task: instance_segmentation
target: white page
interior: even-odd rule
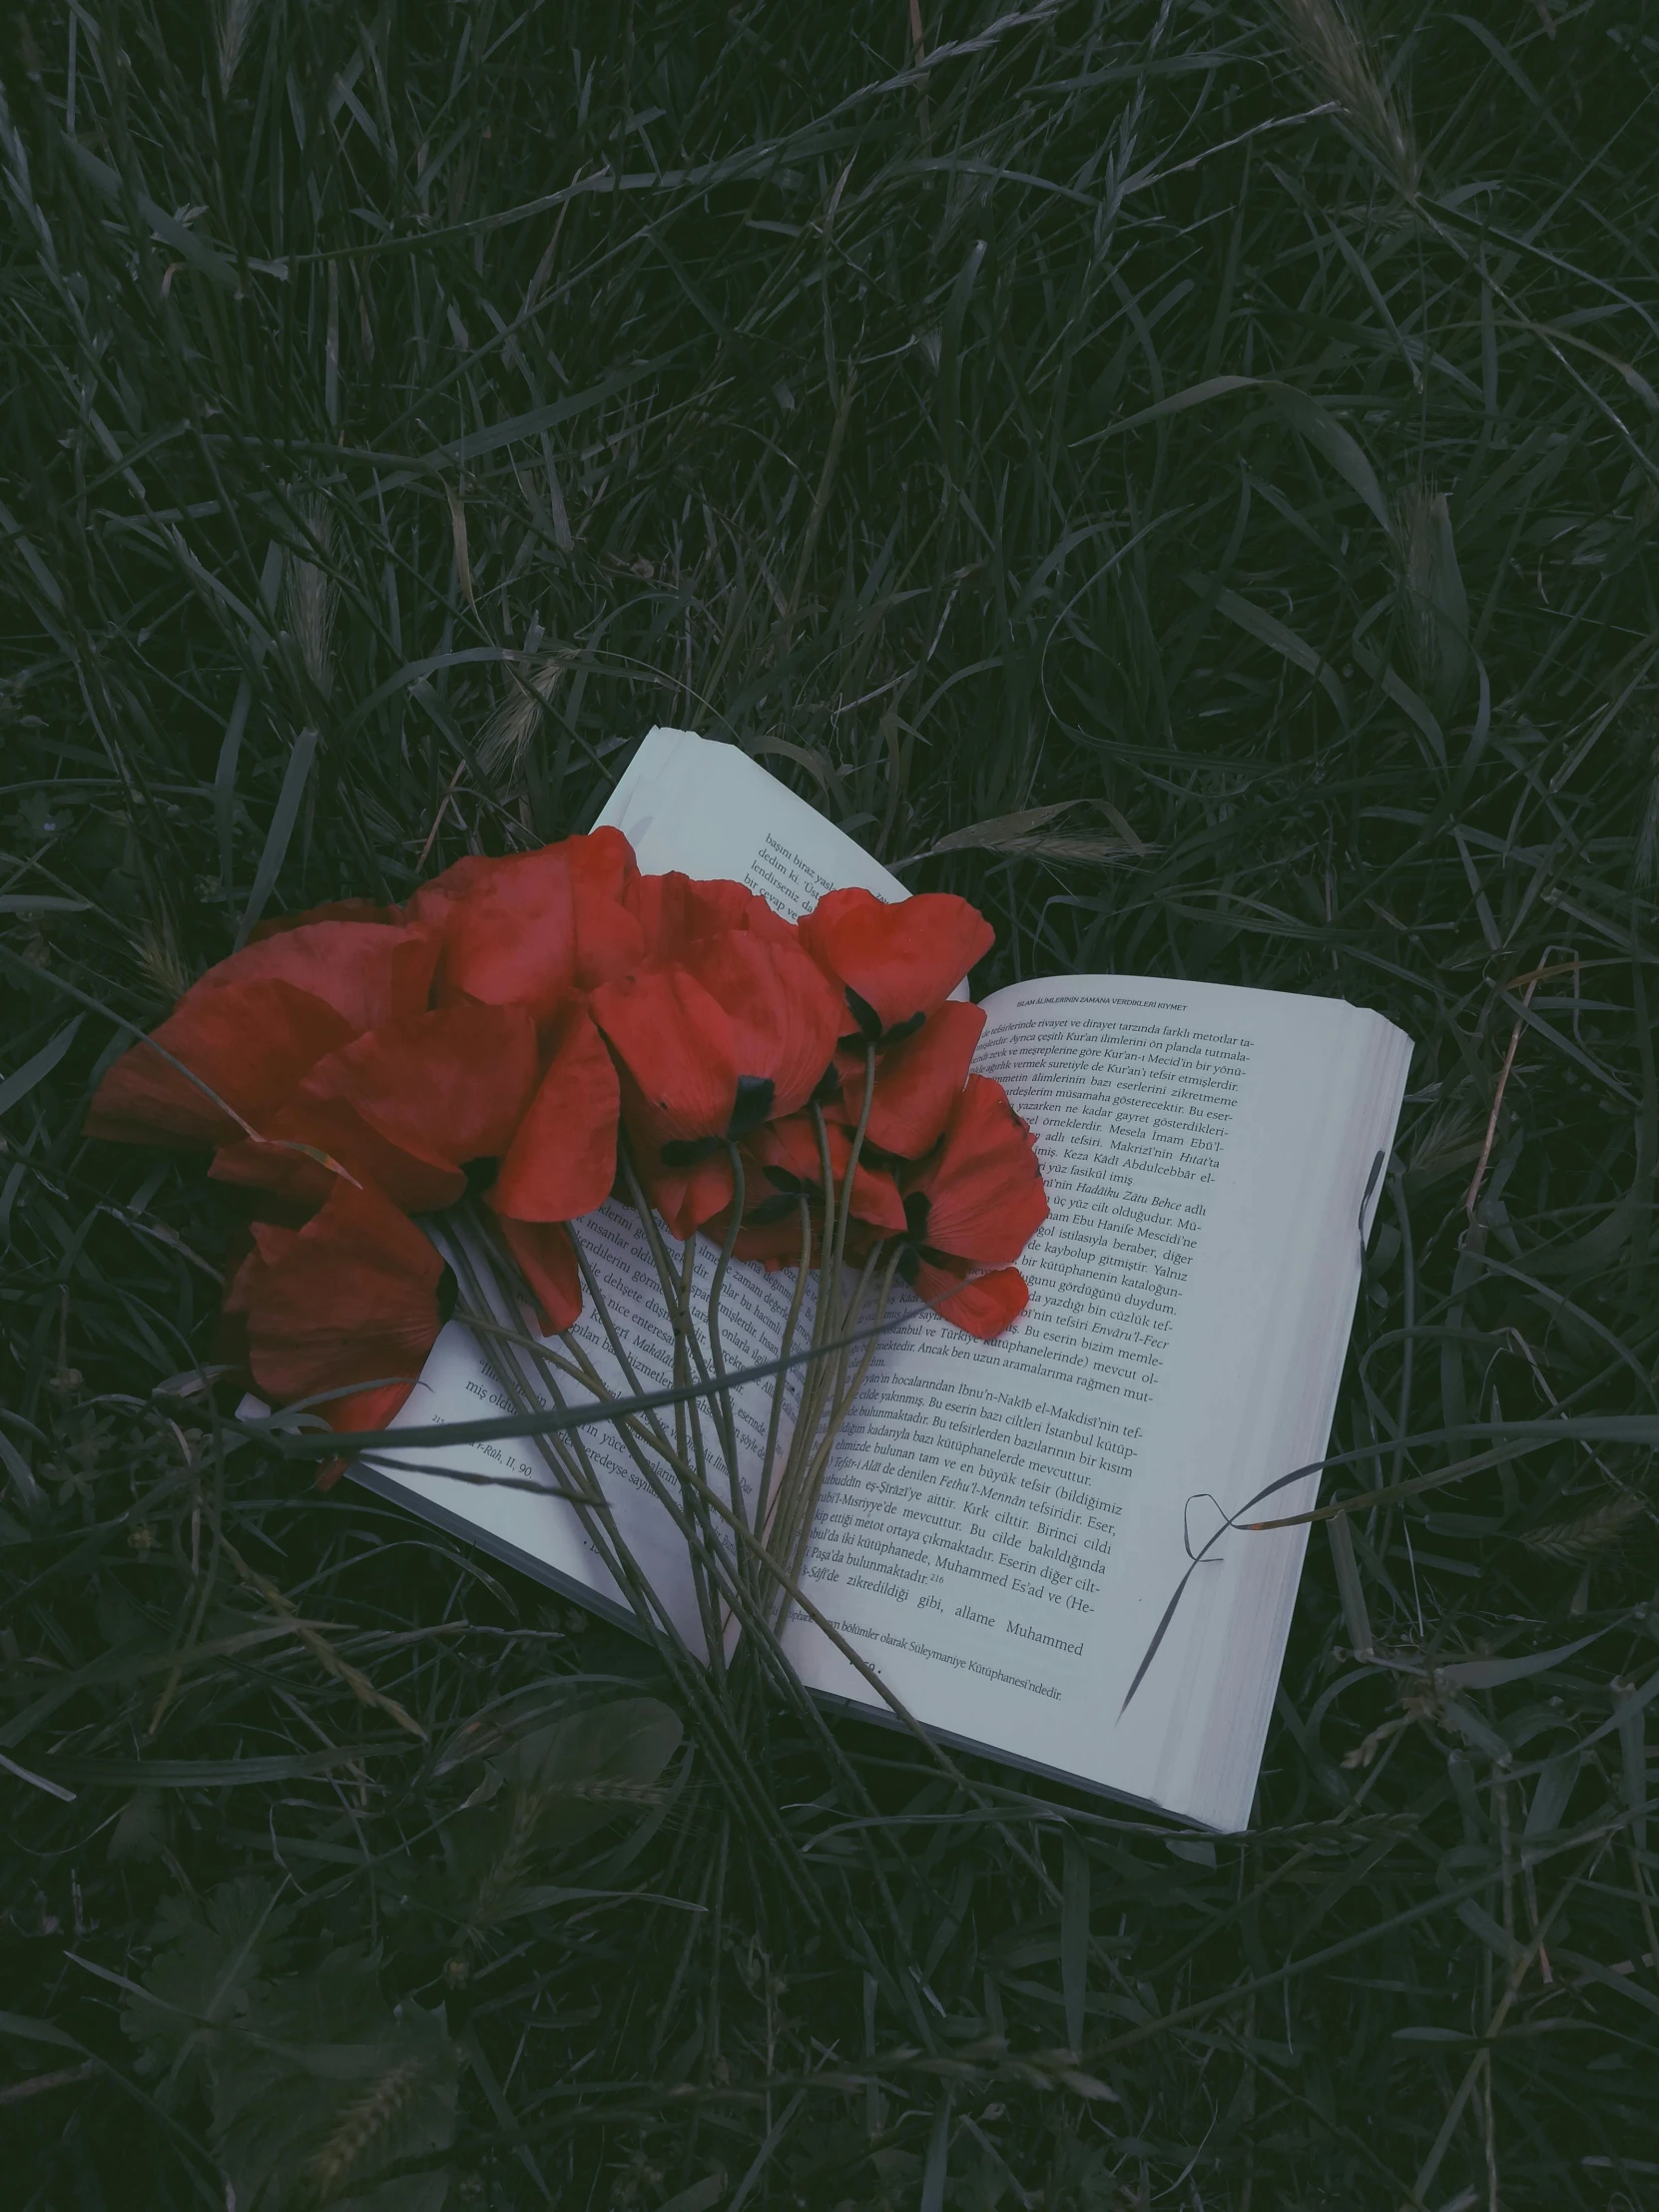
[[[742,879],[793,920],[830,887],[859,886],[890,902],[906,895],[904,887],[864,850],[736,748],[660,727],[650,731],[598,819],[628,835],[642,870]],[[573,1594],[590,1597],[626,1623],[632,1617],[568,1500],[535,1492],[554,1480],[531,1442],[510,1438],[492,1443],[408,1450],[398,1467],[353,1467],[353,1476]],[[611,1317],[647,1389],[671,1382],[671,1340],[663,1299],[644,1238],[630,1210],[612,1203],[578,1226],[585,1250],[603,1280]],[[627,1542],[680,1631],[697,1648],[701,1640],[685,1543],[613,1427],[598,1422],[583,1429],[584,1441]],[[478,1419],[511,1409],[470,1332],[454,1321],[442,1333],[393,1427]],[[746,1266],[733,1269],[723,1307],[725,1365],[733,1370],[775,1357],[791,1295],[791,1280]],[[759,1384],[738,1395],[737,1414],[749,1490],[764,1446],[767,1396]],[[574,1332],[614,1390],[625,1384],[590,1302]],[[698,1258],[706,1282],[714,1257],[705,1243]],[[810,1338],[810,1303],[802,1327]]]
[[[861,887],[890,903],[907,895],[906,888],[867,852],[736,747],[704,740],[692,733],[657,727],[650,732],[595,823],[619,829],[630,840],[642,873],[680,871],[697,878],[736,878],[765,895],[776,910],[794,921],[831,888]]]
[[[1033,1129],[1052,1211],[1020,1263],[1032,1290],[1027,1314],[988,1347],[925,1315],[884,1343],[839,1440],[817,1523],[806,1591],[910,1710],[943,1732],[1223,1827],[1246,1820],[1305,1536],[1230,1534],[1194,1581],[1127,1714],[1121,1704],[1194,1548],[1264,1484],[1324,1450],[1359,1279],[1360,1203],[1378,1146],[1386,1147],[1403,1085],[1404,1049],[1390,1050],[1369,1135],[1358,1128],[1361,1086],[1380,1082],[1374,1046],[1399,1032],[1346,1003],[1196,983],[1064,976],[995,993],[975,1066],[998,1076]],[[805,1679],[828,1693],[867,1704],[870,1692],[821,1634],[796,1616],[791,1647]],[[1240,1695],[1251,1738],[1229,1755],[1227,1715]],[[1295,1491],[1263,1511],[1296,1511]]]

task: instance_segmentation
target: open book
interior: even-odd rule
[[[1382,1017],[1337,1000],[1156,978],[1063,975],[992,994],[975,1067],[998,1078],[1033,1132],[1052,1210],[1021,1261],[1032,1295],[1025,1315],[988,1346],[957,1333],[901,1292],[909,1317],[878,1341],[869,1377],[835,1444],[806,1570],[806,1592],[910,1712],[942,1738],[1225,1830],[1248,1822],[1305,1550],[1306,1527],[1259,1534],[1226,1525],[1259,1491],[1326,1451],[1370,1225],[1404,1086],[1409,1042]],[[643,870],[741,878],[793,918],[840,884],[900,899],[905,888],[840,831],[733,747],[654,729],[599,818],[627,833]],[[618,1619],[630,1617],[567,1500],[536,1492],[543,1465],[527,1445],[512,1440],[403,1451],[396,1468],[357,1466],[356,1478]],[[634,1217],[613,1204],[579,1229],[645,1386],[670,1381],[670,1330]],[[699,1641],[685,1546],[611,1427],[583,1430],[622,1533],[689,1642]],[[436,1344],[399,1424],[455,1423],[508,1409],[470,1336],[452,1323]],[[728,1372],[775,1357],[793,1277],[736,1268],[723,1319]],[[884,1717],[869,1684],[799,1611],[786,1633],[802,1679],[828,1697]],[[760,1462],[767,1404],[758,1387],[738,1394],[738,1430]],[[1278,1491],[1259,1517],[1306,1510],[1318,1492],[1317,1473]],[[591,1312],[576,1329],[599,1368],[625,1388]],[[456,1482],[454,1473],[510,1479],[503,1487]]]

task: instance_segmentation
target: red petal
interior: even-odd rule
[[[727,1012],[732,1024],[735,1055],[740,1074],[772,1080],[775,1085],[771,1116],[795,1114],[809,1100],[830,1064],[843,1013],[833,988],[792,935],[769,939],[749,930],[729,930],[689,947],[683,962]]]
[[[879,1150],[917,1160],[936,1143],[960,1094],[986,1018],[982,1009],[961,1001],[946,1001],[914,1036],[888,1048],[880,1058],[865,1139]],[[842,1110],[855,1125],[862,1105],[864,1078],[862,1066],[842,1084]]]
[[[629,970],[643,955],[643,934],[623,901],[635,874],[630,846],[620,832],[608,829],[525,853],[461,861],[415,894],[410,913],[439,932],[443,943],[437,993],[442,1002],[465,995],[491,1004],[518,1004],[545,1023],[570,993]]]
[[[504,1152],[536,1081],[535,1027],[523,1009],[488,1007],[469,1002],[389,1023],[327,1055],[311,1069],[292,1098],[261,1122],[261,1141],[225,1147],[209,1171],[217,1181],[275,1192],[298,1202],[322,1203],[332,1182],[332,1170],[297,1147],[324,1154],[360,1183],[372,1183],[405,1213],[437,1211],[464,1195],[463,1163]]]
[[[662,1143],[725,1135],[736,1101],[739,1070],[733,1022],[707,989],[684,969],[660,965],[620,983],[609,983],[592,994],[592,1013],[638,1088],[628,1102],[643,1110],[644,1166],[654,1167]]]
[[[774,1167],[810,1186],[815,1195],[823,1196],[823,1159],[816,1127],[810,1117],[800,1114],[771,1125],[756,1136],[750,1148],[754,1164],[745,1201],[750,1209],[783,1187],[765,1175],[766,1169]],[[887,1233],[902,1233],[907,1226],[903,1203],[892,1176],[882,1169],[866,1168],[861,1160],[853,1178],[851,1216]],[[827,1123],[831,1172],[838,1186],[843,1181],[851,1150],[851,1134],[837,1122]]]
[[[324,1001],[342,1015],[352,1031],[361,1032],[422,1010],[427,1002],[438,945],[425,930],[354,921],[309,921],[248,945],[208,971],[181,1000],[180,1012],[213,992],[271,978],[284,981]]]
[[[217,1151],[209,1171],[212,1180],[276,1195],[295,1205],[313,1208],[324,1203],[342,1171],[358,1184],[373,1187],[403,1213],[435,1212],[458,1201],[467,1187],[458,1165],[427,1161],[387,1141],[343,1099],[299,1099],[267,1116],[260,1139],[226,1146]]]
[[[729,1155],[724,1151],[685,1170],[662,1169],[644,1179],[649,1199],[675,1238],[682,1242],[733,1203],[735,1180]]]
[[[949,893],[920,894],[887,906],[865,889],[830,891],[798,926],[804,943],[826,970],[873,1011],[883,1034],[935,1011],[994,942],[994,930],[968,901]]]
[[[337,1182],[319,1213],[297,1233],[256,1224],[256,1256],[238,1282],[247,1315],[252,1373],[260,1387],[278,1401],[357,1384],[380,1384],[403,1376],[414,1381],[442,1325],[436,1295],[445,1264],[428,1240],[379,1193]]]
[[[557,1335],[570,1328],[582,1312],[582,1288],[576,1252],[568,1229],[561,1223],[529,1222],[503,1218],[501,1227],[507,1243],[535,1299],[539,1323],[545,1335]]]
[[[339,1433],[357,1432],[386,1427],[416,1386],[412,1382],[398,1382],[351,1395],[318,1408],[327,1418],[329,1426]],[[351,1463],[346,1457],[337,1457],[320,1464],[314,1479],[314,1486],[321,1491],[332,1489]]]
[[[415,889],[405,909],[411,925],[430,930],[441,938],[445,934],[451,905],[475,893],[502,863],[485,855],[467,854]]]
[[[1048,1212],[1042,1179],[1028,1129],[1012,1109],[1000,1084],[986,1077],[969,1075],[951,1116],[939,1153],[907,1180],[906,1189],[924,1193],[930,1203],[919,1242],[942,1253],[984,1266],[1014,1261]]]
[[[823,1189],[823,1154],[815,1123],[810,1115],[798,1114],[771,1123],[755,1135],[747,1148],[750,1157],[748,1203],[752,1208],[763,1196],[788,1186],[774,1183],[763,1171],[774,1167],[817,1192]],[[843,1167],[850,1148],[845,1131],[839,1131],[839,1165]],[[831,1171],[836,1171],[835,1125],[829,1125]]]
[[[575,987],[585,991],[630,972],[644,957],[643,932],[629,907],[630,895],[639,877],[631,845],[621,831],[605,825],[579,839],[568,840],[579,847],[573,861],[577,889]]]
[[[1006,1267],[975,1277],[964,1286],[952,1288],[956,1279],[944,1271],[921,1264],[913,1287],[941,1318],[980,1340],[989,1340],[1000,1334],[1026,1309],[1029,1291],[1017,1268]]]
[[[349,1023],[334,1007],[287,981],[269,978],[206,991],[197,986],[154,1034],[158,1046],[191,1069],[233,1111],[227,1112],[147,1041],[133,1047],[107,1071],[84,1122],[87,1135],[127,1142],[169,1141],[209,1145],[237,1140],[244,1134],[236,1116],[255,1122],[295,1087],[312,1063],[350,1037]]]
[[[523,1009],[463,1002],[381,1027],[317,1063],[301,1087],[302,1100],[342,1099],[386,1141],[418,1159],[453,1168],[474,1159],[499,1158],[506,1150],[538,1080],[534,1023]]]
[[[489,1201],[500,1214],[524,1221],[559,1222],[580,1218],[605,1202],[616,1180],[620,1084],[616,1068],[594,1022],[583,1007],[572,1004],[556,1020],[547,1070],[506,1152]]]
[[[764,1262],[770,1267],[799,1264],[801,1253],[801,1228],[798,1210],[780,1222],[746,1226],[740,1230],[733,1257],[746,1262]],[[731,1209],[727,1207],[701,1225],[701,1234],[723,1249],[731,1224]],[[820,1258],[820,1235],[815,1225],[810,1250],[810,1265]]]
[[[727,879],[693,879],[676,870],[664,874],[639,877],[629,897],[630,907],[642,924],[647,958],[676,958],[697,941],[737,927],[769,938],[790,937],[793,928],[761,897],[742,883]]]
[[[249,943],[258,943],[268,938],[321,921],[348,921],[401,926],[405,917],[397,906],[384,906],[368,898],[352,897],[321,904],[298,913],[271,916],[257,923],[249,934]]]

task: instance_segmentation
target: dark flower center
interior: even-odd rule
[[[881,1045],[892,1045],[902,1041],[923,1026],[925,1015],[918,1011],[884,1030],[876,1010],[848,984],[845,988],[845,999],[857,1025],[857,1035],[866,1042]]]
[[[770,1116],[776,1095],[776,1087],[773,1078],[739,1075],[736,1102],[727,1132],[729,1139],[738,1140],[750,1134],[765,1123]]]
[[[693,1139],[670,1140],[661,1147],[661,1161],[668,1167],[690,1167],[723,1151],[727,1143],[738,1141],[751,1134],[769,1119],[776,1095],[774,1078],[749,1075],[739,1075],[735,1105],[724,1137],[711,1135]]]
[[[773,1226],[795,1216],[799,1208],[799,1193],[780,1192],[763,1200],[745,1215],[746,1226],[758,1228]]]

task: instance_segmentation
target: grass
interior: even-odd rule
[[[1655,946],[1659,948],[1655,50],[1637,8],[1475,0],[1472,11],[1089,4],[348,8],[240,0],[209,10],[42,2],[4,25],[4,441],[0,448],[0,959],[2,1976],[0,2066],[9,2202],[21,2207],[763,2207],[1622,2208],[1658,2205],[1659,1859],[1647,1819],[1656,1673]],[[1315,1533],[1252,1832],[1211,1845],[983,1763],[955,1785],[894,1737],[840,1727],[840,1765],[785,1717],[752,1750],[776,1823],[746,1821],[631,1643],[395,1512],[229,1446],[189,1381],[212,1350],[226,1223],[197,1169],[84,1143],[78,1121],[99,1066],[262,913],[355,892],[396,898],[444,861],[581,829],[652,720],[735,739],[918,884],[970,892],[998,924],[997,976],[1112,967],[1343,994],[1387,1011],[1418,1047],[1333,1444],[1344,1515]]]

